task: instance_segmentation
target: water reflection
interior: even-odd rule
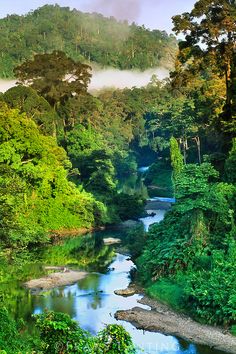
[[[149,209],[151,210],[146,210],[146,211],[149,216],[148,216],[144,218],[141,218],[138,220],[142,221],[146,232],[147,231],[148,231],[150,225],[160,222],[163,219],[166,212],[166,210],[153,210]]]
[[[147,309],[150,309],[147,306],[139,304],[138,301],[141,297],[140,295],[134,295],[127,298],[115,295],[113,290],[121,288],[126,288],[130,282],[129,275],[130,269],[135,265],[125,255],[117,254],[110,266],[108,272],[102,273],[91,273],[86,278],[79,281],[76,284],[56,289],[43,293],[42,296],[34,296],[35,299],[33,311],[35,313],[43,312],[46,308],[55,311],[62,311],[67,313],[81,325],[81,327],[94,334],[103,328],[105,324],[118,323],[113,316],[116,311],[121,309],[125,310],[137,306]],[[166,336],[159,333],[145,332],[137,329],[128,322],[119,321],[131,335],[135,344],[139,347],[138,353],[155,354],[201,354],[205,353],[192,344],[187,343],[171,336]],[[218,352],[208,350],[208,354],[215,354]]]
[[[9,281],[0,285],[0,293],[4,294],[4,304],[8,307],[10,311],[17,319],[22,318],[31,326],[32,320],[31,315],[41,313],[46,309],[55,311],[68,313],[72,318],[78,321],[83,328],[94,334],[103,328],[105,324],[118,323],[114,318],[114,313],[118,310],[123,310],[138,306],[148,309],[148,307],[138,304],[138,300],[142,297],[138,294],[127,298],[115,295],[113,290],[126,288],[130,282],[129,273],[134,264],[127,256],[119,254],[115,255],[112,247],[105,246],[101,241],[101,236],[108,236],[106,232],[102,232],[97,235],[88,235],[84,238],[81,237],[64,241],[64,243],[49,248],[45,252],[39,253],[38,258],[29,261],[26,267],[22,266],[21,271],[22,275],[17,274],[18,279],[24,280],[42,275],[43,269],[42,264],[53,265],[61,265],[68,264],[74,267],[84,268],[91,271],[87,277],[79,281],[74,285],[62,287],[43,292],[37,295],[31,293],[23,287],[21,282],[15,280]],[[130,323],[119,321],[131,335],[135,344],[140,348],[139,353],[154,354],[217,354],[217,351],[199,347],[185,342],[174,337],[165,335],[158,333],[144,332],[135,328]],[[8,271],[14,274],[14,267]],[[17,264],[17,272],[19,272],[19,268]]]

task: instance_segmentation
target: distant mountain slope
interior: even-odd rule
[[[106,18],[99,14],[89,14],[56,5],[46,5],[24,16],[12,15],[0,20],[0,77],[4,78],[13,77],[13,68],[18,64],[31,57],[36,53],[50,52],[56,49],[65,51],[68,55],[77,60],[83,60],[95,62],[102,66],[111,66],[121,69],[130,69],[137,68],[143,70],[152,67],[163,66],[170,68],[173,63],[174,54],[177,49],[177,41],[173,35],[169,35],[164,31],[155,30],[151,31],[147,29],[143,26],[141,27],[134,24],[130,25],[126,22],[119,22],[114,18]]]

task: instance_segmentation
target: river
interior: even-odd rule
[[[66,264],[75,269],[77,268],[89,270],[89,275],[75,284],[54,289],[36,294],[31,292],[23,287],[22,282],[16,281],[6,283],[6,290],[10,299],[9,306],[13,314],[16,318],[23,317],[28,323],[32,322],[31,315],[41,313],[46,309],[68,313],[74,319],[78,321],[81,327],[94,334],[104,327],[105,324],[116,323],[122,324],[131,335],[135,344],[139,348],[137,353],[155,354],[217,354],[220,352],[206,348],[200,347],[171,336],[167,336],[159,333],[145,332],[138,330],[129,323],[115,320],[114,315],[117,310],[123,310],[138,306],[148,309],[148,307],[137,303],[142,295],[134,295],[127,298],[120,296],[114,294],[114,290],[126,288],[130,282],[129,272],[135,266],[127,255],[116,252],[115,246],[105,246],[102,242],[102,237],[118,237],[123,235],[117,234],[113,231],[104,231],[81,237],[66,240],[59,245],[52,246],[37,255],[38,260],[34,261],[34,266],[27,267],[22,279],[26,278],[33,277],[42,270],[42,265],[51,265]],[[159,221],[164,217],[164,210],[154,210],[156,216],[148,217],[143,220],[147,227],[151,222],[150,218],[152,218],[152,222]],[[90,263],[91,259],[95,259],[93,263]]]

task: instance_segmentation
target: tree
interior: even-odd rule
[[[49,102],[51,106],[55,107],[59,103],[64,103],[71,97],[87,91],[87,89],[91,76],[90,72],[91,68],[87,65],[77,62],[66,56],[65,52],[55,51],[50,54],[39,54],[35,55],[34,59],[27,61],[14,69],[14,73],[21,84],[32,87],[34,89]]]
[[[53,126],[54,122],[58,119],[57,114],[52,108],[46,100],[38,95],[37,92],[30,87],[27,87],[20,85],[13,87],[6,91],[3,95],[1,99],[7,103],[9,107],[19,109],[20,113],[25,113],[29,116],[35,121],[39,128],[42,133],[46,135],[53,135]]]
[[[173,137],[171,137],[170,142],[170,149],[171,159],[171,163],[173,170],[173,179],[175,180],[177,176],[181,171],[182,170],[184,165],[183,162],[183,157],[180,151],[180,149],[177,140]]]
[[[228,159],[226,160],[225,167],[225,171],[227,179],[230,183],[236,183],[236,138],[234,138],[233,141],[233,145],[231,151],[230,151]]]
[[[102,221],[105,210],[103,204],[96,201],[92,195],[85,192],[81,186],[77,188],[72,182],[68,181],[67,177],[71,164],[63,148],[59,147],[53,137],[42,135],[34,121],[15,109],[9,109],[6,105],[2,105],[0,112],[0,169],[1,173],[0,180],[0,195],[1,217],[0,221],[2,240],[6,246],[15,247],[25,247],[29,244],[46,242],[46,233],[50,230],[77,228],[90,226]]]
[[[33,60],[29,60],[14,69],[14,72],[20,84],[32,87],[35,90],[48,101],[51,106],[52,106],[56,111],[60,104],[63,105],[71,98],[86,92],[91,77],[90,68],[88,65],[77,62],[66,56],[66,54],[60,51],[55,51],[50,54],[36,54]],[[54,135],[56,132],[56,124],[54,121]]]
[[[224,125],[229,125],[231,129],[235,129],[232,124],[232,120],[235,119],[235,92],[234,85],[236,76],[235,63],[236,24],[235,20],[236,16],[236,5],[235,0],[198,0],[193,9],[190,13],[186,13],[173,17],[174,26],[174,30],[177,34],[182,33],[185,35],[185,40],[180,42],[179,46],[180,50],[178,58],[183,71],[191,71],[193,75],[198,72],[209,66],[218,73],[219,76],[224,76],[225,80],[225,84],[226,98],[223,117]]]

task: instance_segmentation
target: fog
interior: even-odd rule
[[[146,86],[150,82],[152,75],[156,75],[160,81],[169,76],[168,70],[164,68],[160,68],[150,69],[143,72],[137,70],[137,71],[120,70],[109,68],[111,69],[98,70],[94,70],[92,74],[92,78],[89,87],[89,91],[99,90],[101,89],[110,87],[115,88],[121,88],[119,89],[126,88],[139,87]],[[4,92],[11,87],[15,85],[16,81],[12,80],[0,80],[0,92]]]
[[[118,0],[120,1],[114,0],[95,0],[91,1],[89,0],[86,2],[85,0],[85,7],[88,12],[93,12],[102,13],[103,15],[108,17],[113,16],[117,19],[119,20],[123,20],[136,21],[141,11],[141,0]],[[150,0],[153,1],[157,1],[155,0]]]
[[[4,92],[7,91],[7,90],[15,85],[16,81],[12,80],[6,80],[0,79],[0,92]]]
[[[152,75],[156,75],[159,80],[163,80],[169,76],[169,71],[164,68],[156,68],[154,69],[149,69],[143,72],[139,71],[133,71],[113,69],[107,69],[96,71],[94,72],[89,86],[89,90],[98,90],[107,87],[112,87],[121,89],[126,87],[129,88],[146,86],[150,82]]]

